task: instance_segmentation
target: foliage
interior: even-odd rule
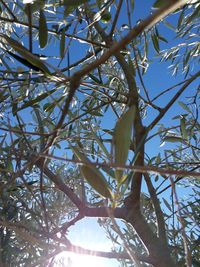
[[[114,247],[112,252],[103,253],[105,257],[118,259],[122,266],[198,266],[199,224],[199,133],[199,89],[197,80],[200,74],[198,70],[199,40],[198,42],[200,4],[196,1],[148,1],[111,1],[99,0],[81,1],[61,0],[5,1],[1,0],[0,5],[1,14],[0,49],[0,192],[0,266],[53,266],[57,254],[63,250],[87,253],[85,249],[77,248],[69,238],[70,227],[85,217],[95,217],[106,232]],[[146,18],[142,15],[142,4],[150,16]]]

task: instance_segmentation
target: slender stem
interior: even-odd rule
[[[32,37],[32,15],[31,4],[28,4],[28,17],[29,31],[29,50],[32,54],[32,49],[33,51],[32,46],[32,42],[33,44]]]
[[[114,20],[112,24],[112,28],[111,28],[109,36],[112,37],[113,33],[114,33],[117,22],[117,20],[118,20],[122,5],[123,1],[124,0],[120,0],[118,6],[117,5],[117,10],[115,15]]]
[[[145,179],[151,198],[153,202],[154,207],[156,215],[158,228],[158,235],[161,242],[167,246],[167,239],[165,227],[165,223],[162,210],[160,205],[158,197],[157,197],[155,188],[154,188],[150,178],[149,174],[144,174]]]
[[[13,18],[14,20],[18,21],[17,17],[16,17],[9,7],[8,8],[7,4],[5,4],[3,0],[0,0],[2,4],[8,12]]]
[[[181,95],[187,88],[192,82],[200,76],[200,71],[199,71],[195,74],[189,79],[184,84],[174,96],[168,103],[161,111],[158,116],[157,116],[149,126],[148,128],[151,129],[160,121],[171,107]]]

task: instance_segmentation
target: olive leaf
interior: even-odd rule
[[[109,11],[105,11],[101,16],[101,21],[104,23],[109,23],[109,22],[111,19],[111,13]]]
[[[44,48],[46,46],[48,39],[48,30],[46,20],[46,18],[42,9],[40,9],[39,24],[39,43],[41,48]]]
[[[40,71],[40,69],[27,61],[27,60],[9,51],[7,51],[7,53],[21,63],[27,67],[31,69],[36,71]]]
[[[62,59],[65,55],[65,29],[62,29],[61,37],[60,42],[60,56]]]
[[[94,131],[94,130],[91,126],[91,133],[90,133],[93,138],[94,138],[98,145],[104,153],[108,159],[109,157],[110,159],[110,155],[108,151],[103,143],[103,142],[97,135]]]
[[[33,106],[37,104],[40,104],[38,103],[54,93],[56,90],[57,89],[53,89],[47,92],[43,92],[45,93],[41,94],[35,98],[25,102],[24,103],[21,107],[16,110],[19,110],[17,111],[22,110],[28,107]]]
[[[184,103],[180,101],[178,101],[178,103],[183,109],[189,113],[191,113],[191,111],[188,106]]]
[[[165,6],[167,1],[165,0],[156,0],[153,5],[153,8],[160,8],[164,6],[164,4]]]
[[[132,12],[133,12],[135,5],[135,0],[131,0],[130,3],[131,1],[131,8]]]
[[[79,160],[80,160],[86,164],[80,165],[80,170],[82,174],[86,180],[98,193],[106,198],[112,198],[112,194],[111,189],[108,183],[101,172],[94,166],[91,165],[89,159],[81,152],[74,146],[70,146],[73,152]]]
[[[181,135],[183,138],[184,139],[188,139],[188,135],[186,127],[186,121],[184,117],[183,116],[180,120],[180,123]]]
[[[71,0],[64,0],[63,3],[65,6],[75,6],[75,7],[87,2],[89,1],[87,0],[75,0],[77,1]]]
[[[126,163],[128,155],[129,148],[131,143],[131,135],[133,127],[133,123],[135,118],[136,108],[135,106],[131,106],[127,112],[121,116],[121,117],[117,122],[114,131],[113,139],[114,149],[115,163],[118,165],[123,165]],[[123,177],[123,170],[116,170],[115,175],[116,175],[116,179],[117,179],[119,183]]]
[[[153,46],[157,53],[161,52],[160,51],[159,43],[158,38],[159,37],[155,34],[152,34],[151,36],[153,44]]]
[[[27,61],[31,64],[38,68],[41,71],[48,75],[52,75],[51,74],[49,70],[45,64],[41,61],[39,57],[33,54],[27,49],[17,41],[6,35],[2,33],[1,32],[0,37],[3,38],[6,42],[8,44],[18,53]]]
[[[184,142],[184,139],[180,136],[168,135],[164,137],[163,140],[163,141],[168,142],[174,143],[177,142],[182,142],[180,143]]]
[[[36,0],[32,3],[29,3],[25,4],[25,6],[24,10],[27,15],[29,12],[29,7],[31,8],[31,12],[34,13],[39,11],[39,10],[44,8],[45,6],[45,0]]]

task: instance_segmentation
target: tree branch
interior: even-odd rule
[[[180,96],[185,90],[194,80],[200,76],[200,71],[199,71],[195,74],[189,79],[185,83],[180,89],[169,102],[161,111],[159,114],[147,128],[151,130],[162,118],[170,108]]]
[[[127,208],[127,212],[126,221],[130,223],[133,226],[139,237],[142,241],[144,245],[147,249],[152,260],[152,264],[156,267],[157,267],[161,266],[161,262],[162,260],[162,267],[175,267],[175,265],[173,261],[170,256],[170,252],[168,246],[167,246],[160,241],[152,231],[150,227],[146,221],[138,208],[133,209],[131,208],[132,202],[132,200],[127,198],[125,204]]]
[[[158,236],[162,243],[167,246],[167,239],[165,227],[165,223],[161,207],[160,206],[159,199],[157,198],[156,191],[153,186],[150,177],[148,173],[144,174],[145,180],[148,188],[149,194],[150,192],[151,199],[153,202],[154,207],[157,220],[158,230]]]
[[[112,28],[111,28],[109,36],[112,38],[112,36],[114,32],[117,22],[117,20],[118,20],[122,5],[123,1],[124,0],[120,0],[118,6],[117,5],[117,10],[115,15],[114,20],[112,24]]]
[[[112,46],[99,58],[86,66],[86,67],[79,71],[77,73],[78,76],[82,77],[86,75],[94,69],[98,67],[100,65],[105,63],[108,59],[125,46],[138,36],[144,31],[150,28],[163,19],[168,15],[184,5],[189,1],[187,0],[180,0],[178,1],[169,1],[169,3],[157,11],[151,16],[142,21],[141,23],[136,26],[123,38],[119,41],[117,42],[113,42]]]
[[[128,101],[128,105],[130,106],[134,105],[136,107],[136,111],[135,120],[133,121],[134,127],[134,134],[133,139],[135,139],[135,148],[139,147],[140,142],[145,133],[145,129],[142,124],[139,107],[139,95],[138,93],[136,84],[133,70],[132,70],[122,54],[118,51],[117,50],[114,54],[125,75],[128,86],[129,92]],[[131,195],[132,193],[133,199],[133,205],[138,205],[139,208],[140,198],[141,185],[142,177],[142,173],[135,173],[132,178]],[[99,25],[97,21],[94,25],[97,31],[104,41],[106,42],[107,46],[111,46],[113,42],[112,37],[107,35],[100,25]],[[143,166],[144,164],[144,146],[145,142],[144,141],[138,150],[138,154],[135,163],[137,165]]]
[[[110,207],[85,207],[83,212],[86,217],[97,217],[108,218],[110,213],[109,212]],[[112,213],[113,214],[115,218],[124,219],[125,219],[126,215],[126,212],[124,208],[114,208],[116,209],[111,209]]]
[[[71,252],[78,254],[94,256],[98,257],[102,257],[110,259],[130,259],[130,256],[125,252],[119,253],[121,252],[108,252],[92,250],[84,248],[80,246],[73,245],[71,242],[70,245],[68,240],[65,249],[64,247],[62,251],[66,251]],[[148,263],[152,263],[152,261],[148,256],[136,255],[138,261],[142,261]],[[64,241],[60,241],[64,244],[66,242]]]
[[[105,48],[107,47],[103,44],[98,43],[94,41],[89,40],[78,36],[75,36],[71,34],[65,33],[65,36],[79,41],[83,41],[83,42],[88,44],[92,44],[98,47],[105,47]],[[20,21],[16,19],[11,19],[4,17],[0,16],[0,20],[3,21],[4,21],[20,25],[24,27],[29,27],[29,24],[25,22]],[[48,32],[53,35],[58,35],[61,34],[56,31],[48,29]],[[35,25],[32,25],[32,28],[35,29],[39,30],[39,26]]]
[[[36,161],[35,164],[40,170],[43,170],[44,174],[52,181],[56,184],[59,189],[66,194],[69,198],[79,209],[79,210],[81,209],[83,205],[82,201],[78,197],[62,180],[59,176],[54,174],[46,165],[44,167],[43,164],[43,160],[40,159]]]
[[[93,166],[98,167],[96,166],[102,167],[106,167],[113,168],[119,170],[126,170],[124,169],[130,170],[134,170],[134,172],[145,173],[150,173],[159,174],[163,174],[161,175],[167,174],[179,176],[199,177],[200,177],[200,173],[199,172],[195,172],[192,170],[190,171],[180,170],[169,168],[159,168],[152,166],[141,166],[133,165],[135,166],[129,165],[121,165],[109,163],[110,164],[104,163],[94,162],[90,162],[87,164]],[[70,162],[74,163],[78,165],[81,165],[85,163],[84,161],[77,160],[71,159],[67,159],[62,157],[49,155],[40,153],[39,157],[45,157],[45,158],[61,160],[66,162]],[[198,167],[193,170],[200,168]]]

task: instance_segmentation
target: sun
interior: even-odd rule
[[[99,257],[88,255],[82,255],[70,252],[63,252],[58,255],[57,256],[55,262],[54,267],[78,267],[82,266],[93,267],[102,267],[102,265],[100,262]]]

